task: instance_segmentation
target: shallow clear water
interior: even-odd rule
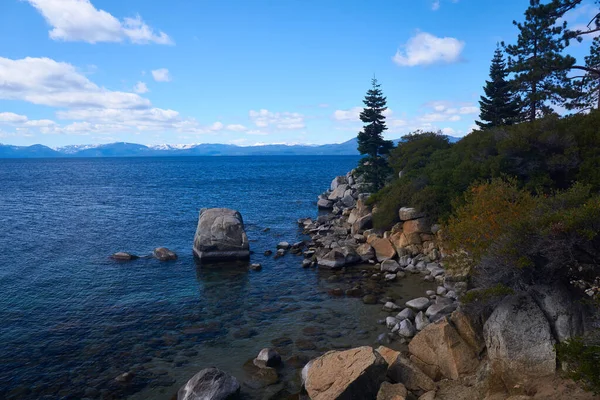
[[[295,223],[298,218],[317,215],[315,200],[335,176],[343,174],[356,165],[357,157],[195,157],[191,158],[14,160],[0,160],[0,253],[4,255],[0,268],[0,399],[69,399],[96,398],[169,399],[176,389],[199,370],[210,365],[220,367],[245,380],[243,364],[265,346],[277,346],[284,358],[291,357],[299,363],[325,350],[374,343],[376,336],[385,330],[374,323],[384,315],[378,306],[366,307],[357,299],[331,296],[327,291],[335,287],[350,288],[363,278],[358,271],[333,282],[328,273],[301,269],[301,258],[290,254],[277,260],[263,255],[265,249],[274,249],[279,241],[295,242],[304,238]],[[251,261],[263,263],[263,271],[251,273],[244,268],[216,270],[196,268],[191,249],[200,207],[230,207],[242,212],[253,253]],[[179,255],[178,261],[163,263],[153,259],[141,259],[126,263],[113,262],[108,256],[122,250],[145,256],[158,246],[167,246]],[[297,371],[291,360],[280,384],[269,388],[278,399],[297,389]],[[404,295],[422,295],[424,285],[416,278],[395,286]],[[135,379],[122,385],[113,379],[125,371],[134,371]],[[261,398],[263,390],[247,390],[247,396]]]

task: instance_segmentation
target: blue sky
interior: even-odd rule
[[[351,139],[361,128],[357,114],[374,73],[388,99],[388,138],[396,138],[417,129],[438,129],[454,136],[463,136],[471,130],[478,115],[478,102],[497,41],[515,41],[517,32],[511,20],[521,20],[529,0],[324,0],[224,0],[220,1],[76,0],[0,0],[0,142],[19,145],[39,143],[52,146],[123,141],[150,144],[228,143],[246,145],[261,143],[334,143]],[[583,22],[594,9],[587,5],[568,18],[574,24]],[[585,42],[569,51],[582,60],[590,42]]]

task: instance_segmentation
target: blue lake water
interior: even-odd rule
[[[290,254],[277,260],[262,254],[280,241],[294,242],[304,238],[296,225],[297,218],[317,215],[315,199],[329,184],[334,176],[344,174],[356,165],[358,157],[226,157],[0,160],[0,278],[0,399],[73,399],[94,398],[169,399],[176,389],[200,369],[214,365],[225,369],[244,380],[243,364],[263,347],[278,345],[284,356],[313,356],[326,349],[372,343],[379,332],[373,322],[382,315],[379,309],[368,308],[356,299],[328,295],[333,281],[316,269],[301,269],[301,258]],[[253,253],[251,261],[263,263],[263,271],[250,272],[243,268],[224,271],[197,268],[191,251],[199,210],[204,207],[229,207],[242,212]],[[153,259],[141,259],[126,263],[115,262],[108,257],[117,250],[147,255],[157,246],[166,246],[180,255],[178,261],[163,263]],[[294,393],[297,383],[291,372],[288,380],[268,390],[284,393]],[[117,383],[114,377],[131,370],[136,377],[126,384]],[[336,285],[349,288],[353,283],[344,281]],[[306,327],[316,327],[316,333],[302,330]]]

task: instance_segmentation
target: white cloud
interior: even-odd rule
[[[272,112],[262,108],[260,111],[250,110],[249,116],[256,126],[260,128],[274,127],[281,130],[289,130],[302,129],[305,127],[304,116],[301,114],[293,112]]]
[[[11,112],[2,112],[0,115],[0,125],[9,125],[21,127],[43,127],[55,125],[54,121],[46,119],[38,120],[29,120],[27,116],[13,113]]]
[[[229,131],[240,132],[246,131],[247,129],[244,125],[238,124],[230,124],[226,126],[225,129]]]
[[[49,33],[50,38],[55,40],[74,41],[81,41],[90,43],[107,42],[121,42],[127,39],[132,43],[141,44],[153,43],[162,44],[174,44],[169,36],[162,31],[155,33],[153,29],[143,22],[139,15],[132,18],[124,18],[121,22],[109,13],[103,10],[96,9],[89,0],[26,0],[38,10],[52,28]]]
[[[447,121],[454,122],[458,121],[462,118],[458,115],[451,115],[444,113],[426,113],[428,114],[421,115],[418,119],[423,122],[445,122]]]
[[[224,128],[224,124],[218,121],[214,123],[213,123],[208,129],[212,131],[220,131]]]
[[[399,49],[393,58],[394,63],[400,66],[407,66],[428,65],[438,63],[453,63],[460,60],[460,55],[464,47],[465,43],[457,39],[450,37],[446,37],[440,38],[425,32],[419,32],[414,37],[410,38],[404,47],[403,52]]]
[[[357,106],[346,110],[335,110],[332,116],[334,120],[341,121],[360,121],[360,113],[363,111],[364,107]],[[390,118],[394,112],[388,108],[382,113],[386,118]]]
[[[134,92],[139,94],[143,94],[149,92],[149,90],[146,84],[146,83],[140,81],[138,82],[137,82],[133,89]]]
[[[450,127],[446,127],[446,128],[441,129],[442,133],[446,135],[452,136],[452,135],[456,134],[456,130]]]
[[[97,85],[79,72],[70,64],[57,62],[47,58],[29,58],[14,60],[0,57],[0,99],[23,101],[36,104],[63,108],[56,112],[57,118],[65,122],[60,125],[49,119],[29,120],[26,116],[7,112],[0,113],[0,124],[13,126],[17,129],[34,129],[45,134],[71,134],[84,135],[95,134],[99,135],[150,132],[177,132],[195,134],[214,134],[222,130],[241,131],[247,129],[242,125],[226,125],[219,121],[209,125],[204,125],[192,118],[184,117],[174,110],[152,107],[150,101],[134,93],[112,91]],[[141,89],[142,85],[136,85],[136,89]]]
[[[353,108],[345,110],[335,110],[333,114],[333,118],[338,121],[358,121],[360,120],[359,116],[363,109],[362,107],[353,107]]]
[[[97,107],[104,108],[124,108],[128,109],[145,108],[150,107],[150,102],[136,94],[109,90],[98,86],[76,70],[71,64],[58,62],[48,58],[27,58],[16,60],[0,57],[0,99],[11,100],[21,100],[36,104],[57,107],[84,108]]]
[[[478,114],[480,110],[478,107],[474,106],[466,106],[460,108],[459,111],[460,114]]]
[[[440,0],[434,0],[431,7],[433,11],[437,11],[440,7]]]
[[[258,135],[263,136],[268,135],[268,132],[263,131],[259,130],[248,130],[246,133],[246,134],[251,135]]]
[[[5,123],[22,123],[26,122],[28,118],[26,116],[13,113],[9,112],[4,112],[0,113],[0,122]]]
[[[152,75],[155,81],[160,82],[167,82],[171,81],[171,78],[168,69],[164,68],[161,68],[156,70],[152,70]]]

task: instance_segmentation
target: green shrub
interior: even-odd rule
[[[581,338],[573,338],[556,345],[557,358],[566,366],[567,374],[570,378],[578,382],[582,383],[586,390],[592,391],[595,395],[600,395],[600,346],[587,343]]]
[[[388,228],[396,222],[397,208],[403,206],[414,207],[428,212],[434,221],[443,222],[451,215],[453,204],[459,204],[464,201],[463,194],[474,183],[501,177],[515,177],[518,188],[524,188],[534,194],[543,195],[568,188],[576,181],[586,184],[594,191],[600,190],[600,111],[595,110],[588,115],[578,115],[561,118],[553,116],[530,122],[504,127],[472,132],[455,144],[450,144],[444,136],[429,132],[417,132],[403,137],[404,141],[391,151],[389,160],[396,172],[403,171],[402,179],[397,178],[380,192],[373,196],[372,203],[377,205],[381,215],[373,220],[378,228]]]
[[[448,268],[453,269],[470,268],[473,281],[476,287],[491,288],[501,285],[517,291],[525,290],[530,285],[560,282],[567,284],[571,281],[582,279],[591,282],[600,272],[600,196],[591,192],[590,186],[576,184],[567,190],[555,192],[549,195],[534,195],[523,189],[519,189],[515,180],[497,179],[473,186],[464,196],[464,203],[458,207],[445,228],[444,247],[452,254],[448,259]]]

